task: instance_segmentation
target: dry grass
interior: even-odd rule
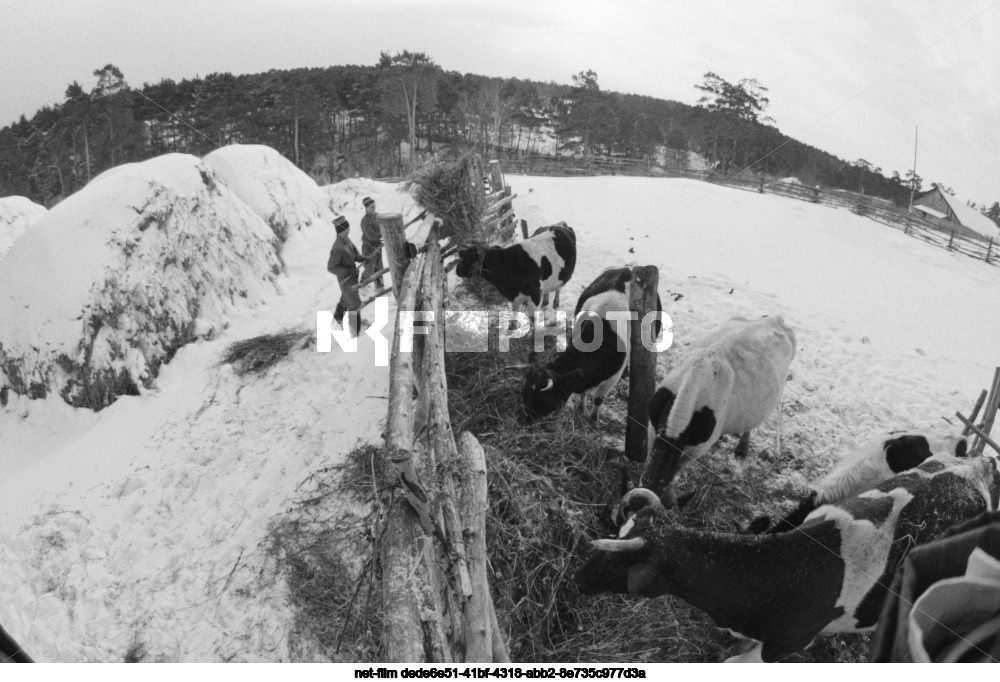
[[[455,161],[435,160],[416,170],[410,178],[407,185],[419,206],[433,213],[442,221],[441,237],[450,237],[453,243],[477,241],[486,197],[475,191],[470,173],[471,164],[464,157]]]
[[[381,585],[377,562],[377,542],[383,523],[379,506],[373,502],[378,491],[372,483],[373,475],[381,480],[382,447],[360,445],[349,454],[345,466],[325,468],[313,474],[299,485],[299,496],[282,515],[270,525],[265,549],[286,581],[290,600],[295,611],[294,623],[288,640],[292,661],[366,662],[379,660],[382,654]]]
[[[250,373],[262,373],[290,354],[293,349],[299,348],[311,338],[312,331],[298,329],[287,329],[274,334],[268,334],[236,342],[227,347],[220,364],[233,364],[236,374],[241,376]]]

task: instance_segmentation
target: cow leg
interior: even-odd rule
[[[560,304],[560,290],[556,290],[554,294],[554,300],[553,307],[557,309],[559,308]]]
[[[593,407],[591,414],[591,420],[596,424],[600,423],[599,417],[600,409],[606,397],[602,396],[594,396]]]
[[[749,451],[750,441],[750,435],[749,431],[742,434],[734,452],[735,457],[739,459],[744,459],[747,455]]]

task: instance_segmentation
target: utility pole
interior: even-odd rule
[[[913,168],[912,166],[911,190],[908,210],[908,214],[912,214],[914,196],[917,178],[916,173],[917,150],[918,136],[918,127],[915,127],[914,157]]]

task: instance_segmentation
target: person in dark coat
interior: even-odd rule
[[[349,238],[350,224],[342,215],[334,219],[334,225],[337,231],[337,237],[331,249],[327,266],[328,271],[337,277],[341,291],[341,298],[334,313],[334,318],[343,328],[343,318],[348,311],[360,311],[361,301],[358,288],[359,284],[359,276],[357,263],[365,261]],[[354,334],[358,334],[358,315],[351,316]]]
[[[364,197],[363,202],[365,213],[361,221],[362,243],[362,255],[365,260],[365,265],[361,279],[366,280],[375,273],[381,271],[384,267],[382,256],[382,249],[383,245],[380,228],[378,223],[375,202],[371,197]],[[379,291],[384,288],[384,278],[380,275],[375,282]]]

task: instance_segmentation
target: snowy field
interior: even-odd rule
[[[292,615],[281,581],[262,579],[270,572],[261,546],[268,523],[285,509],[301,482],[319,468],[335,465],[359,442],[379,442],[388,386],[387,368],[375,368],[371,342],[362,337],[357,355],[300,350],[262,376],[239,377],[217,361],[228,343],[292,326],[312,329],[317,310],[332,310],[340,294],[324,263],[334,236],[332,225],[319,220],[290,234],[280,253],[286,270],[257,302],[229,309],[217,335],[187,345],[163,368],[153,387],[97,413],[68,407],[57,397],[35,401],[12,396],[0,416],[0,622],[40,661],[119,661],[135,638],[143,640],[153,661],[288,661]],[[691,339],[734,315],[782,314],[796,331],[799,346],[784,399],[784,440],[813,458],[793,474],[799,484],[816,477],[843,451],[884,429],[915,427],[954,431],[956,409],[967,411],[1000,362],[1000,269],[932,246],[844,210],[686,180],[634,178],[551,178],[508,176],[518,214],[535,227],[564,220],[577,230],[578,267],[561,300],[570,313],[581,290],[605,267],[648,263],[660,268],[660,294],[674,325],[675,347],[660,358],[667,367]],[[362,196],[373,195],[383,212],[413,213],[412,199],[396,186],[357,178],[322,189],[330,210],[347,215],[358,244]],[[265,185],[283,182],[298,188],[251,207],[260,216],[291,215],[314,191],[271,168]],[[237,193],[256,187],[235,154],[215,169]]]

